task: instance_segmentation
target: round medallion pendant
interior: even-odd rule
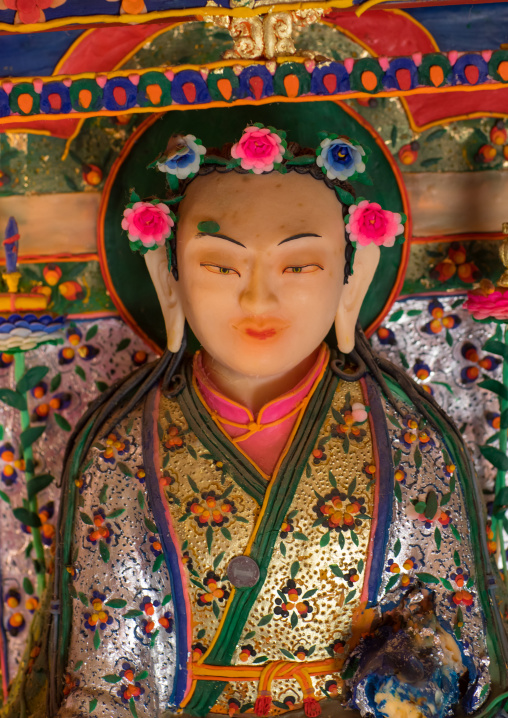
[[[231,560],[227,568],[227,575],[230,582],[237,588],[247,588],[255,586],[259,579],[260,573],[258,565],[251,557],[241,555],[236,557]]]

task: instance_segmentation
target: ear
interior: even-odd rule
[[[185,317],[179,295],[178,284],[174,278],[173,274],[169,272],[165,246],[153,250],[149,250],[145,255],[146,264],[158,296],[165,323],[168,349],[175,354],[180,348],[183,337],[185,325]]]
[[[358,247],[354,257],[354,272],[349,278],[348,284],[344,285],[340,298],[335,320],[335,326],[339,350],[346,354],[354,350],[355,338],[355,328],[361,307],[378,265],[380,256],[380,248],[373,244],[363,247]]]

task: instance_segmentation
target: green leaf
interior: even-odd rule
[[[359,540],[357,535],[352,529],[350,532],[351,538],[353,542],[356,546],[359,546]]]
[[[213,564],[213,568],[215,572],[217,568],[220,564],[225,554],[225,552],[223,551],[214,559]]]
[[[148,676],[148,671],[144,670],[143,670],[134,677],[134,680],[137,681],[145,680]]]
[[[34,477],[29,481],[27,483],[27,494],[29,501],[33,498],[41,491],[46,488],[53,482],[54,478],[51,474],[41,474]]]
[[[123,474],[131,478],[133,475],[128,465],[123,462],[118,461],[120,462],[117,462],[117,466]]]
[[[131,619],[136,618],[144,614],[143,613],[143,612],[134,608],[123,614],[123,618],[127,619]]]
[[[98,699],[96,698],[95,698],[89,702],[89,713],[92,713],[95,709],[98,703]]]
[[[479,447],[479,448],[482,455],[496,468],[501,471],[508,471],[508,457],[506,453],[494,447],[487,445],[483,445]]]
[[[291,614],[290,623],[293,630],[297,625],[298,623],[298,616],[296,612],[294,610],[293,613]]]
[[[350,592],[347,595],[344,602],[346,604],[350,602],[354,597],[356,594],[356,589],[355,589]]]
[[[231,541],[232,539],[231,533],[230,532],[227,528],[223,527],[222,526],[221,531],[222,535],[228,540]]]
[[[482,348],[482,349],[487,352],[503,357],[508,362],[508,346],[502,341],[497,340],[493,338],[489,338]]]
[[[85,607],[88,607],[89,603],[87,596],[82,592],[78,592],[78,595],[79,599]]]
[[[395,483],[394,490],[394,494],[396,499],[399,503],[402,502],[402,496],[400,484],[397,480]]]
[[[206,531],[206,538],[208,550],[208,553],[211,554],[211,550],[213,541],[213,530],[211,526],[208,526],[207,530]]]
[[[342,532],[340,532],[339,535],[338,540],[341,550],[343,550],[345,545],[345,540],[344,536]]]
[[[256,658],[255,658],[253,662],[255,664],[262,663],[268,660],[267,656],[260,656]],[[240,712],[244,712],[254,707],[252,703],[251,704],[247,704],[244,706],[242,706],[242,708]]]
[[[344,578],[343,572],[341,571],[340,567],[336,564],[332,564],[331,563],[330,568],[331,569],[333,574],[339,578]]]
[[[502,399],[506,401],[508,398],[508,388],[504,386],[504,384],[499,381],[487,377],[477,384],[477,386],[485,389],[494,393]]]
[[[409,363],[405,354],[401,351],[399,351],[399,357],[401,361],[401,362],[405,369],[409,369]]]
[[[388,319],[388,321],[392,322],[396,322],[397,321],[402,317],[404,313],[404,309],[400,309],[391,314],[391,315]]]
[[[102,488],[99,495],[99,500],[101,504],[105,504],[107,501],[107,493],[108,485],[109,484],[105,483]]]
[[[399,575],[395,574],[396,575],[392,575],[388,581],[385,589],[385,593],[388,593],[394,586],[397,582],[399,578]]]
[[[444,579],[440,577],[439,579],[444,587],[448,590],[452,591],[453,589],[453,588],[450,582],[446,579]]]
[[[391,134],[391,144],[393,149],[395,149],[395,147],[397,140],[397,125],[394,124],[392,127]]]
[[[259,626],[263,626],[269,623],[271,620],[273,616],[273,613],[271,613],[266,615],[261,618],[257,625]]]
[[[108,384],[102,381],[95,381],[96,386],[97,388],[101,393],[107,390],[108,388]]]
[[[29,368],[17,383],[16,388],[17,392],[23,395],[32,389],[38,384],[39,384],[49,371],[49,367],[39,366]]]
[[[29,578],[25,576],[23,579],[23,588],[25,592],[26,593],[30,595],[34,594],[34,590],[33,585]]]
[[[189,445],[187,445],[187,450],[191,457],[196,460],[197,459],[197,455],[193,447]]]
[[[424,160],[420,163],[422,168],[423,167],[427,167],[432,166],[440,162],[442,158],[440,157],[432,157],[434,158],[429,158]]]
[[[98,629],[96,629],[93,639],[93,645],[95,650],[99,650],[98,649],[100,645],[101,641]]]
[[[321,537],[320,542],[320,547],[322,547],[322,548],[328,545],[330,541],[330,532],[328,531]]]
[[[435,491],[429,491],[426,498],[426,504],[425,508],[424,513],[425,518],[432,519],[434,518],[437,512],[438,508],[438,499],[437,495]]]
[[[457,567],[460,567],[461,563],[461,560],[457,550],[456,549],[453,555],[454,562]]]
[[[440,530],[436,526],[434,533],[434,537],[436,545],[437,550],[439,551],[441,546],[441,539],[442,539]]]
[[[399,554],[401,549],[401,543],[399,539],[397,539],[394,545],[393,550],[394,555],[396,558]]]
[[[0,388],[0,401],[20,411],[27,410],[27,406],[26,399],[23,395],[16,391],[6,388]]]
[[[337,489],[337,483],[335,478],[331,470],[329,472],[329,481],[333,488]]]
[[[291,565],[290,572],[291,578],[294,579],[298,573],[300,569],[300,564],[297,560]]]
[[[427,142],[433,141],[439,139],[444,135],[446,134],[446,129],[442,128],[439,128],[434,131],[427,136],[423,141]]]
[[[448,345],[448,346],[452,347],[453,345],[453,338],[449,330],[447,329],[446,328],[445,338]]]
[[[420,468],[422,464],[422,455],[420,449],[416,447],[414,452],[414,456],[415,466],[418,468]]]
[[[402,427],[399,422],[395,417],[390,414],[388,414],[387,417],[390,422],[396,427],[399,429],[402,429]]]
[[[195,482],[189,475],[187,475],[187,479],[190,486],[194,493],[199,493],[199,490],[196,483]]]
[[[11,503],[11,501],[8,495],[4,492],[0,490],[0,498],[4,501],[9,504]]]
[[[76,367],[75,365],[75,373],[84,381],[86,381],[86,374],[84,370],[81,366],[77,365]]]
[[[17,519],[27,526],[38,528],[42,525],[39,516],[34,512],[28,510],[24,508],[17,508],[13,509],[13,513],[16,519]]]
[[[93,521],[89,515],[84,512],[80,512],[80,516],[82,521],[87,525],[94,526]]]
[[[129,706],[131,714],[132,714],[133,718],[138,718],[138,716],[135,705],[134,698],[131,698],[129,702]]]
[[[160,568],[164,558],[163,554],[161,553],[155,560],[152,569],[152,573],[156,573]]]
[[[281,541],[279,546],[281,554],[284,556],[282,557],[286,557],[286,547],[283,541]]]
[[[294,532],[292,535],[294,539],[299,540],[307,541],[309,540],[307,536],[304,534],[300,532]]]
[[[453,534],[457,541],[461,542],[462,540],[460,535],[457,529],[454,525],[455,524],[450,524],[450,527]]]
[[[407,313],[408,316],[418,316],[422,314],[422,310],[409,310]]]
[[[102,539],[99,543],[99,552],[102,559],[104,563],[108,563],[110,559],[110,551],[107,545]]]
[[[292,661],[296,660],[294,655],[292,653],[287,650],[283,648],[279,648],[280,652],[287,658]],[[285,706],[284,707],[287,711],[287,707]]]
[[[341,202],[347,206],[353,205],[355,203],[355,199],[352,194],[347,191],[339,186],[335,186],[335,190],[337,193]]]
[[[83,660],[79,660],[75,665],[73,669],[73,671],[78,671],[81,667],[83,664]]]
[[[131,338],[123,338],[118,344],[115,351],[119,352],[125,349],[129,346],[131,342]]]
[[[125,510],[124,508],[120,508],[122,509],[117,509],[107,514],[106,515],[107,518],[112,518],[110,519],[116,518],[123,514]]]
[[[119,683],[117,682],[121,681],[121,677],[113,674],[108,674],[102,677],[104,678],[102,679],[109,683],[114,684]]]
[[[307,591],[306,591],[304,595],[302,596],[302,600],[305,600],[312,597],[313,596],[317,593],[318,589],[311,589]]]
[[[350,497],[353,495],[356,488],[357,482],[355,477],[350,483],[348,488],[347,493],[348,497]]]
[[[449,502],[451,498],[451,492],[449,492],[445,494],[444,493],[440,501],[440,505],[441,507],[444,506],[449,503]]]
[[[245,641],[252,639],[256,634],[256,632],[254,631],[250,631],[245,635],[244,640],[247,640]]]
[[[157,527],[154,522],[149,519],[145,516],[144,518],[144,522],[147,529],[151,532],[157,535],[158,531]]]
[[[159,633],[159,629],[158,629],[151,635],[150,644],[151,649],[155,644],[156,639]]]
[[[71,431],[71,426],[67,420],[60,414],[56,413],[53,414],[54,418],[59,427],[63,430],[68,432]]]
[[[20,436],[20,440],[24,451],[33,444],[42,435],[45,430],[45,425],[40,426],[33,426],[28,428],[21,432]]]
[[[418,579],[425,583],[435,584],[439,583],[439,579],[430,574],[426,573],[417,573],[416,575]]]
[[[394,464],[396,467],[400,463],[402,455],[402,453],[401,449],[397,449],[397,450],[394,455]]]
[[[98,329],[98,325],[93,325],[93,326],[89,328],[85,336],[85,341],[87,342],[91,340],[97,333]]]
[[[171,600],[172,599],[172,595],[170,594],[166,594],[163,599],[162,602],[162,606],[164,606],[168,604]]]
[[[123,599],[116,599],[114,598],[109,600],[104,604],[113,608],[123,608],[127,605],[127,601]]]

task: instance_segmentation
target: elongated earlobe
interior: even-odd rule
[[[178,291],[178,284],[168,269],[167,256],[165,247],[161,247],[156,250],[148,251],[145,255],[145,261],[157,294],[165,322],[167,339],[167,348],[174,353],[179,350],[182,342],[185,326],[185,318]]]
[[[355,337],[355,328],[362,304],[377,268],[380,256],[380,248],[372,244],[365,247],[359,247],[356,252],[354,260],[354,273],[349,278],[348,284],[344,285],[340,298],[335,320],[335,325],[338,348],[344,353],[349,353],[354,349]]]

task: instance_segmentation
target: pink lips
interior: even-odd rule
[[[244,331],[247,335],[257,339],[264,340],[273,337],[277,332],[277,330],[273,328],[269,328],[264,330],[259,331],[252,328],[248,328]]]
[[[275,337],[282,331],[288,327],[287,322],[275,317],[249,317],[241,320],[237,323],[232,324],[234,328],[251,338],[262,341],[271,339]]]

